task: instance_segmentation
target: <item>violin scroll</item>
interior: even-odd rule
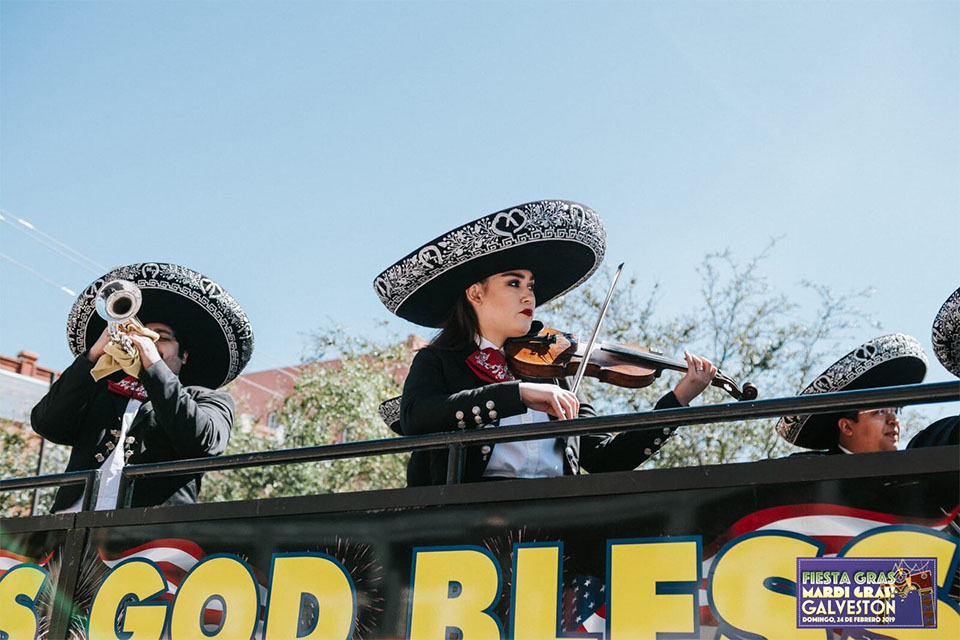
[[[721,372],[719,370],[711,382],[712,385],[720,388],[729,394],[730,396],[739,401],[748,401],[756,399],[758,395],[758,390],[757,386],[749,382],[744,383],[742,387],[738,386],[736,382]]]

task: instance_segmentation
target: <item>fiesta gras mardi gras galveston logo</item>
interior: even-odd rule
[[[936,628],[936,558],[797,558],[797,628],[864,628],[868,627],[907,628]]]

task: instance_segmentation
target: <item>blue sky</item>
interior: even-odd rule
[[[664,313],[692,311],[700,294],[696,267],[705,253],[730,247],[742,258],[755,254],[773,237],[783,237],[764,269],[774,287],[799,296],[801,279],[828,284],[841,292],[875,287],[866,309],[882,323],[882,332],[909,332],[929,349],[933,314],[960,283],[960,2],[0,2],[0,207],[104,266],[149,260],[181,263],[217,279],[244,305],[254,325],[258,345],[248,372],[299,362],[310,331],[332,321],[361,332],[408,334],[417,328],[387,314],[370,285],[382,268],[451,227],[511,205],[541,198],[566,198],[589,204],[604,219],[609,236],[608,261],[626,263],[645,285],[661,282]],[[78,291],[98,276],[7,224],[0,225],[0,354],[36,350],[41,364],[61,369],[71,361],[63,332],[72,298],[47,281]],[[931,355],[930,381],[951,379]]]

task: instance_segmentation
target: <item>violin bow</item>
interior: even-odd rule
[[[607,296],[601,307],[600,312],[587,345],[586,350],[577,371],[572,389],[573,394],[577,393],[587,367],[588,361],[590,357],[603,320],[613,295],[615,287],[619,278],[625,263],[621,262],[613,277]]]

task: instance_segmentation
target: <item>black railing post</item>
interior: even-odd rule
[[[90,471],[85,479],[81,507],[81,511],[86,511],[93,510],[96,506],[99,489],[101,470],[98,468]]]
[[[87,534],[87,528],[72,528],[67,530],[66,538],[61,549],[61,565],[56,584],[51,586],[54,606],[51,614],[48,638],[62,638],[75,637],[68,633],[71,620],[73,616],[75,603],[74,596],[80,572]]]
[[[446,484],[458,484],[462,482],[464,455],[465,451],[463,446],[457,443],[453,443],[448,446],[447,471]]]
[[[43,466],[46,440],[41,437],[39,448],[38,460],[37,464],[36,475],[39,476],[43,474]],[[35,488],[33,492],[30,515],[36,515],[37,508],[39,505],[39,495],[40,491],[39,488]]]
[[[132,486],[135,480],[128,475],[126,466],[124,468],[121,472],[120,482],[118,490],[116,506],[121,509],[130,507],[132,503]]]

